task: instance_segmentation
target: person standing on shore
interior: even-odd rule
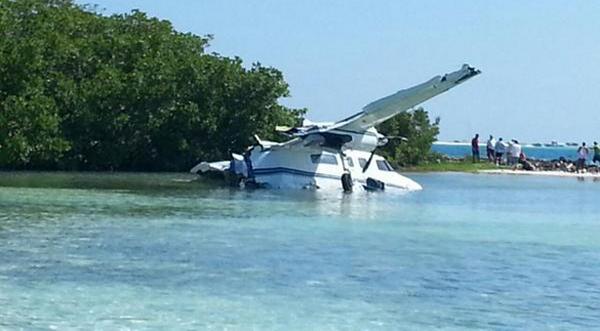
[[[504,163],[503,162],[502,158],[506,151],[506,143],[504,142],[502,137],[500,137],[498,141],[496,143],[494,149],[495,149],[496,165],[500,165]]]
[[[492,135],[490,135],[488,140],[487,141],[486,148],[488,161],[491,163],[494,163],[495,161],[496,156],[495,155],[495,146],[496,142]]]
[[[507,163],[508,166],[512,166],[513,164],[514,146],[514,140],[510,140],[508,143],[506,155]]]
[[[583,172],[585,169],[586,162],[589,152],[585,142],[584,141],[580,147],[579,147],[577,151],[578,157],[576,168],[576,172],[578,173],[581,171]]]
[[[597,142],[594,142],[593,151],[594,151],[593,162],[594,164],[599,163],[600,163],[600,147],[599,147]]]
[[[517,165],[519,159],[522,151],[522,148],[518,141],[515,139],[513,139],[513,146],[512,161],[512,165]]]
[[[472,140],[471,142],[472,152],[472,161],[473,163],[478,162],[480,161],[479,146],[479,142],[478,137],[479,139],[479,134],[476,134]]]

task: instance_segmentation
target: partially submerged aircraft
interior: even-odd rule
[[[232,160],[216,162],[203,162],[190,169],[192,173],[221,176],[231,184],[243,187],[251,187],[342,190],[349,192],[357,189],[364,190],[419,190],[423,188],[414,181],[397,173],[383,157],[375,154],[376,147],[385,145],[389,139],[376,131],[375,126],[436,96],[479,74],[481,72],[465,64],[460,70],[433,78],[421,84],[400,91],[366,105],[361,112],[335,123],[312,123],[306,120],[302,126],[293,128],[277,127],[278,131],[292,138],[284,143],[265,141],[255,136],[256,143],[248,148],[244,155],[232,154]]]

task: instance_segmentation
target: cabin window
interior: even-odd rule
[[[311,155],[311,160],[313,164],[329,164],[336,165],[338,164],[337,159],[334,155],[324,154],[315,154]]]
[[[390,171],[394,171],[394,169],[391,165],[387,160],[384,160],[384,161],[387,166],[389,170]]]
[[[354,167],[354,164],[352,158],[348,157],[347,156],[346,160],[349,167]]]
[[[393,169],[391,166],[387,161],[383,160],[377,160],[376,163],[379,170],[384,171],[393,171]]]
[[[358,158],[358,161],[361,168],[364,169],[366,165],[367,161],[366,159],[362,158]]]

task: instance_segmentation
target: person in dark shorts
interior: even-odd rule
[[[579,147],[577,151],[578,157],[576,168],[576,172],[585,171],[585,166],[589,151],[587,147],[585,142],[584,141],[580,147]]]
[[[479,134],[476,134],[474,138],[473,138],[471,142],[472,152],[472,157],[473,163],[478,162],[480,161],[479,146],[479,142],[478,137],[479,139]]]
[[[496,159],[495,151],[495,147],[496,141],[492,135],[490,135],[488,141],[487,139],[486,148],[487,156],[488,160],[490,163],[494,163]]]
[[[500,165],[503,163],[503,159],[502,159],[507,147],[505,142],[504,142],[502,137],[500,137],[498,141],[497,141],[495,145],[496,165]]]
[[[596,163],[600,163],[600,147],[599,147],[597,142],[594,142],[593,151],[594,152],[593,161],[594,165]]]

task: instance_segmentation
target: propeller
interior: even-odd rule
[[[408,141],[408,138],[407,138],[403,136],[385,136],[386,139],[398,139],[404,142]]]
[[[402,142],[405,142],[409,140],[406,137],[402,136],[384,136],[380,138],[379,139],[378,146],[374,149],[373,150],[370,155],[362,170],[363,174],[368,169],[376,152],[378,147],[381,147],[387,144],[388,141],[392,139],[398,139]]]
[[[371,153],[370,156],[365,164],[365,166],[364,166],[362,171],[364,172],[362,173],[366,172],[366,171],[370,165],[374,155],[376,151],[376,147]]]

